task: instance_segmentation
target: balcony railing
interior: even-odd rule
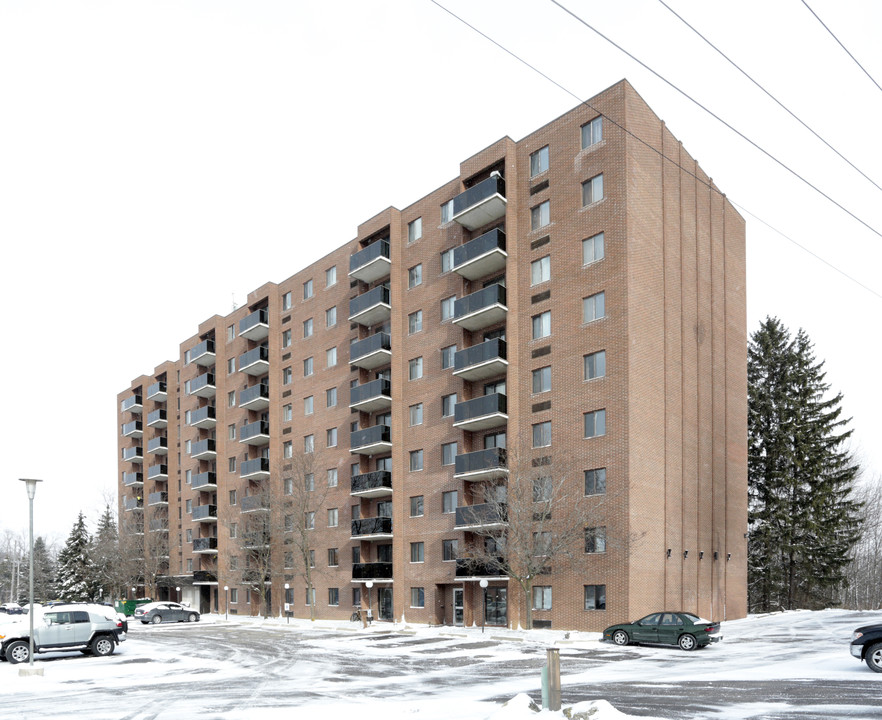
[[[370,455],[391,451],[391,431],[389,426],[380,424],[364,429],[352,432],[350,438],[350,452],[359,454]]]
[[[204,429],[212,428],[216,426],[216,410],[214,406],[207,405],[196,409],[189,412],[189,426]]]
[[[499,375],[506,372],[508,366],[506,341],[500,338],[495,338],[456,352],[454,356],[454,375],[468,381],[480,380]]]
[[[500,557],[496,563],[489,561],[482,561],[465,558],[460,558],[456,560],[455,576],[459,578],[473,577],[478,578],[484,577],[489,578],[500,577],[504,577],[505,573],[501,569],[501,564],[504,559]]]
[[[254,341],[258,341],[267,337],[269,333],[268,320],[268,312],[266,308],[261,308],[242,319],[239,323],[239,336]]]
[[[217,575],[214,571],[200,570],[193,571],[193,580],[194,584],[202,584],[217,585]]]
[[[507,315],[506,296],[506,288],[500,284],[495,283],[483,289],[456,300],[454,304],[454,315],[453,322],[461,327],[473,331],[485,328],[505,320]]]
[[[197,553],[212,554],[217,553],[217,538],[212,537],[193,538],[193,553]]]
[[[153,506],[168,505],[168,493],[164,491],[154,492],[148,495],[148,506]]]
[[[211,471],[194,474],[191,479],[191,488],[195,490],[204,491],[217,490],[217,477],[215,472]]]
[[[269,431],[269,422],[261,420],[244,425],[239,429],[239,442],[253,445],[263,445],[268,444],[270,440]]]
[[[362,497],[380,497],[392,495],[392,473],[389,471],[376,471],[355,475],[351,477],[351,495]]]
[[[267,532],[255,531],[257,532],[251,532],[243,533],[240,538],[241,547],[248,549],[252,549],[268,547],[270,543],[270,538]]]
[[[387,333],[380,332],[350,344],[350,364],[362,368],[370,370],[389,364],[391,357],[391,336]]]
[[[503,178],[498,174],[494,174],[455,197],[453,201],[453,220],[471,230],[481,227],[504,216],[506,210],[505,183]]]
[[[351,533],[353,538],[357,537],[362,539],[375,538],[392,538],[392,517],[376,517],[374,518],[365,518],[351,521]]]
[[[470,280],[474,280],[505,269],[507,256],[505,232],[498,228],[494,229],[454,249],[453,271]]]
[[[143,508],[143,500],[138,498],[126,497],[123,500],[124,511],[128,512],[135,510],[139,510]]]
[[[121,434],[123,437],[136,438],[141,438],[143,434],[143,426],[141,420],[137,420],[122,424],[121,429]]]
[[[135,394],[128,397],[121,402],[121,412],[131,412],[135,414],[141,414],[143,407],[141,394]]]
[[[248,496],[242,497],[240,503],[240,512],[245,513],[261,511],[262,512],[268,512],[269,510],[267,499],[261,495],[252,495]]]
[[[377,580],[392,579],[392,563],[382,562],[376,562],[374,563],[353,563],[352,574],[352,580]]]
[[[161,518],[151,519],[149,523],[149,528],[150,532],[168,533],[169,529],[168,520]]]
[[[126,487],[139,487],[143,485],[143,474],[140,472],[123,472],[123,485]]]
[[[350,300],[349,321],[358,323],[365,326],[371,326],[386,320],[391,316],[390,291],[386,285],[380,285]]]
[[[350,391],[350,400],[349,407],[364,412],[371,412],[390,407],[392,403],[391,392],[391,382],[383,377],[364,384],[353,387]]]
[[[135,446],[133,447],[127,447],[122,449],[122,459],[124,462],[141,463],[143,460],[143,452],[141,446]]]
[[[455,525],[456,529],[485,529],[507,525],[507,512],[505,506],[493,502],[456,508]]]
[[[164,428],[167,426],[167,411],[164,409],[158,409],[148,413],[147,418],[147,427]]]
[[[506,424],[508,420],[506,395],[499,393],[494,393],[455,404],[453,427],[473,432],[501,426]]]
[[[192,508],[192,521],[209,522],[217,522],[217,505],[199,505]]]
[[[188,395],[192,395],[207,398],[214,397],[216,393],[215,378],[213,373],[204,373],[185,382],[185,391]]]
[[[157,402],[165,402],[167,399],[167,386],[165,381],[158,381],[148,387],[147,394],[147,399]]]
[[[239,369],[240,371],[253,376],[258,376],[266,374],[269,368],[269,350],[267,346],[261,345],[243,354],[239,358]]]
[[[168,467],[164,464],[158,464],[149,467],[147,475],[148,480],[163,481],[168,481]]]
[[[270,478],[270,462],[268,458],[261,457],[244,461],[240,464],[239,469],[241,478],[255,480]]]
[[[360,280],[369,284],[381,278],[389,276],[391,264],[390,255],[390,246],[388,240],[380,240],[374,242],[350,256],[350,262],[349,277]]]
[[[214,365],[216,359],[214,341],[209,338],[197,344],[189,350],[185,352],[185,364],[195,363],[204,366],[209,366]]]
[[[265,409],[269,406],[269,386],[263,382],[240,391],[239,396],[239,407],[254,411]]]
[[[206,439],[191,444],[191,457],[194,459],[203,459],[207,460],[216,458],[216,444],[214,439]]]
[[[455,478],[470,481],[475,481],[507,475],[508,471],[506,464],[507,457],[505,448],[489,448],[473,452],[457,455],[455,459]]]

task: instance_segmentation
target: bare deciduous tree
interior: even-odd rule
[[[861,536],[853,548],[851,561],[847,568],[846,574],[847,584],[840,594],[840,602],[847,608],[859,610],[874,610],[882,608],[882,477],[877,476],[859,486],[855,493],[857,501],[863,503],[862,516],[860,520]]]

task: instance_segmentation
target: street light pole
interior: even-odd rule
[[[486,589],[488,586],[488,579],[482,579],[479,583],[481,588],[482,598],[482,634],[484,634],[486,618]]]
[[[177,603],[182,603],[181,589],[178,585],[178,587],[176,587],[177,598]]]
[[[372,616],[371,593],[371,589],[374,583],[370,579],[364,584],[368,591],[368,612],[367,617],[372,623]]]
[[[34,651],[33,647],[34,625],[34,566],[33,505],[36,489],[36,484],[42,480],[36,479],[27,479],[21,478],[20,480],[26,483],[27,494],[29,499],[29,670],[33,670],[33,659]]]

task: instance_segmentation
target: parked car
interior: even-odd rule
[[[117,644],[126,640],[126,634],[122,629],[122,625],[111,608],[95,604],[78,603],[67,605],[56,605],[40,613],[39,618],[35,607],[33,648],[35,653],[74,650],[98,656],[112,655]],[[7,622],[0,627],[0,654],[12,664],[30,661],[29,623],[22,618],[20,622]]]
[[[853,632],[850,648],[851,655],[866,662],[867,666],[875,672],[882,672],[882,623],[860,627]]]
[[[11,615],[25,614],[27,610],[17,603],[13,602],[6,603],[0,604],[0,613],[3,613]]]
[[[164,622],[198,622],[201,614],[185,605],[173,602],[155,602],[139,606],[135,609],[134,618],[139,620],[144,624],[152,623],[157,624]]]
[[[719,623],[705,620],[694,614],[686,612],[657,612],[633,622],[613,625],[603,631],[603,640],[610,640],[617,645],[640,644],[645,643],[678,645],[681,649],[689,651],[722,640]]]

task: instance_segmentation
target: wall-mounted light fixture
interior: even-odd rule
[[[683,558],[686,559],[688,556],[689,551],[688,550],[684,550],[683,554]]]
[[[731,553],[727,553],[727,562],[731,560]]]
[[[699,560],[703,560],[704,552],[705,551],[700,551],[699,554]]]
[[[672,549],[668,547],[666,555],[669,559],[671,557],[672,553]]]
[[[718,560],[718,552],[716,551],[714,551],[713,556],[714,561]]]

